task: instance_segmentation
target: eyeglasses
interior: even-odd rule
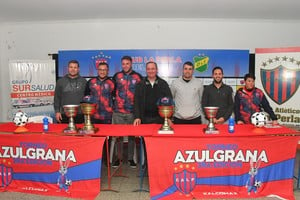
[[[98,71],[109,71],[106,69],[98,69]]]

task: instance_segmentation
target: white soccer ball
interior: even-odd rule
[[[28,122],[28,118],[27,114],[21,111],[17,112],[14,116],[13,121],[14,122],[16,126],[23,126]]]
[[[266,114],[263,112],[256,112],[252,114],[251,119],[251,123],[257,127],[262,127],[266,125],[267,119]]]

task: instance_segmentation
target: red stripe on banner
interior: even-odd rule
[[[277,100],[278,100],[278,95],[279,91],[278,88],[279,74],[279,70],[275,70],[274,73],[274,99]]]
[[[295,72],[293,73],[292,73],[291,88],[290,94],[293,94],[295,92],[296,88],[296,77],[297,79],[296,74]]]
[[[270,71],[266,71],[266,89],[269,94],[270,94]]]
[[[285,101],[287,97],[287,80],[285,77],[282,82],[282,89],[281,93],[282,95],[282,101]]]
[[[33,97],[41,97],[50,96],[54,96],[54,91],[49,91],[47,92],[25,92],[15,93],[11,93],[11,98],[18,98]]]
[[[255,49],[255,53],[279,53],[294,52],[300,52],[300,47],[290,47],[286,48],[259,48]]]

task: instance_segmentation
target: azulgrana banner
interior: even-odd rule
[[[11,99],[12,113],[14,114],[18,111],[22,111],[28,114],[30,116],[28,117],[42,115],[47,116],[54,117],[54,111],[53,106],[55,85],[56,81],[55,76],[55,62],[51,60],[13,60],[9,62],[10,81],[11,93]]]
[[[300,47],[293,47],[291,48],[260,48],[255,50],[256,55],[255,57],[256,69],[255,67],[256,79],[256,87],[263,89],[263,90],[273,109],[278,118],[280,124],[296,125],[300,126],[300,106],[299,102],[300,96],[300,91],[299,87],[300,81]]]

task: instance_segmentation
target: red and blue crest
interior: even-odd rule
[[[298,88],[300,83],[300,69],[290,69],[281,65],[271,70],[263,69],[260,70],[261,74],[262,85],[263,85],[265,91],[270,98],[275,102],[280,105],[287,101],[294,95]]]
[[[13,169],[10,167],[8,167],[2,164],[0,164],[0,187],[6,187],[11,183],[13,175]]]
[[[184,170],[178,173],[175,173],[173,174],[174,184],[176,186],[177,190],[184,194],[188,194],[192,192],[196,185],[196,182],[197,176],[196,172],[190,172],[186,170]]]

